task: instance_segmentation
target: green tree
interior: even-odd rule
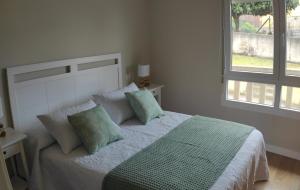
[[[268,15],[268,14],[272,15],[273,13],[272,1],[260,1],[256,2],[236,3],[232,3],[232,15],[235,25],[235,30],[237,33],[240,29],[240,22],[239,20],[241,15],[250,15],[261,16]],[[288,13],[289,12],[297,7],[299,3],[299,0],[286,0],[286,5]]]

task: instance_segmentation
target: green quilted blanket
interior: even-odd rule
[[[254,128],[236,123],[211,118],[195,116],[185,121],[166,135],[158,140],[112,170],[104,179],[103,186],[103,190],[197,190],[205,190],[210,188],[215,182],[236,154]]]

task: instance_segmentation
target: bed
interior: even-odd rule
[[[58,107],[64,105],[69,105],[89,98],[92,94],[117,89],[123,86],[122,75],[121,54],[111,54],[109,55],[99,56],[60,61],[16,67],[8,69],[8,75],[9,89],[14,125],[16,129],[24,132],[29,136],[26,148],[32,170],[30,183],[32,189],[44,189],[49,190],[54,189],[58,190],[63,189],[81,189],[100,190],[105,176],[113,169],[146,147],[152,144],[175,128],[184,121],[188,120],[192,116],[183,114],[171,112],[166,112],[165,116],[153,120],[146,125],[142,125],[137,119],[132,119],[127,121],[120,126],[124,140],[113,143],[101,149],[96,154],[88,155],[82,146],[68,154],[64,154],[56,143],[49,146],[43,146],[44,142],[48,139],[47,133],[36,118],[37,115],[49,112]],[[262,135],[258,130],[254,129],[221,175],[210,188],[211,190],[228,189],[233,189],[242,190],[253,189],[254,182],[268,179],[269,175],[264,140]],[[50,76],[45,76],[37,75],[36,72],[49,69],[52,71],[60,71]],[[106,61],[104,66],[97,63]],[[110,65],[107,61],[112,61]]]

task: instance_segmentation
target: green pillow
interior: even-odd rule
[[[110,117],[102,106],[98,106],[92,109],[82,112],[67,117],[72,126],[74,127],[75,131],[83,143],[84,146],[89,154],[92,154],[96,152],[101,148],[112,142],[119,140],[123,138],[120,133],[120,128],[112,121]]]
[[[153,119],[164,115],[164,113],[151,92],[148,90],[140,90],[142,91],[138,91],[125,93],[128,100],[135,113],[139,119],[142,123],[146,124]]]

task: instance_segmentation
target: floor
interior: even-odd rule
[[[270,178],[268,182],[261,182],[256,184],[255,189],[256,190],[300,190],[300,161],[295,160],[281,156],[270,153],[267,154],[268,158],[270,173]]]

